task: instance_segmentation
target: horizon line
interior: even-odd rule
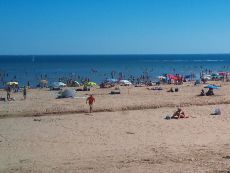
[[[1,55],[0,53],[0,56],[125,56],[142,55],[150,56],[153,55],[229,55],[230,53],[154,53],[150,54],[146,53],[134,54],[130,53],[132,54],[3,54]]]

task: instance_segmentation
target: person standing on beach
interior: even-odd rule
[[[24,86],[23,90],[23,94],[24,100],[26,100],[27,90],[26,91],[26,86]]]
[[[30,88],[30,81],[27,81],[27,87]]]
[[[9,86],[8,85],[6,89],[7,95],[7,100],[9,101],[11,96],[10,92],[11,94],[11,87]]]
[[[90,109],[90,113],[92,113],[93,104],[95,103],[95,99],[92,94],[87,98],[86,103],[87,104],[88,102]]]

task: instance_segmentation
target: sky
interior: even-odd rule
[[[0,55],[7,55],[64,54],[178,54],[215,53],[230,53],[230,0],[0,0]]]

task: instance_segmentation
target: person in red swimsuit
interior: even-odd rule
[[[93,95],[91,95],[87,98],[86,103],[87,104],[88,102],[90,109],[90,113],[92,113],[93,103],[95,103],[95,97],[94,99]]]

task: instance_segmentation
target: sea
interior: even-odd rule
[[[156,54],[152,55],[36,55],[0,56],[0,87],[4,87],[4,84],[9,81],[18,81],[20,86],[26,85],[29,80],[31,87],[36,87],[41,79],[47,79],[49,83],[70,78],[74,80],[79,81],[86,79],[99,83],[108,78],[117,78],[122,74],[123,78],[128,79],[130,76],[139,77],[147,74],[152,81],[156,81],[158,76],[165,74],[177,74],[188,75],[195,74],[196,78],[199,78],[201,71],[210,71],[214,72],[225,71],[230,71],[230,54],[176,54]]]

